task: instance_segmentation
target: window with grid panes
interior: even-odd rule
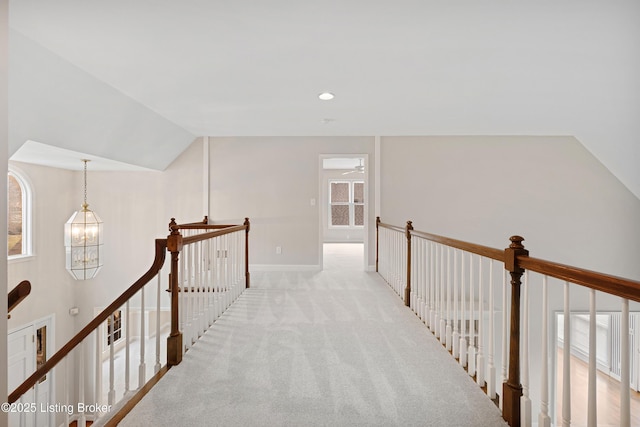
[[[336,227],[360,227],[364,226],[364,181],[346,181],[348,180],[339,181],[333,180],[329,182],[329,226]]]

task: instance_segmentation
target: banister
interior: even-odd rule
[[[635,301],[640,302],[640,282],[611,275],[601,273],[545,260],[526,256],[517,256],[517,263],[521,268],[580,285],[593,289]]]
[[[394,231],[397,231],[403,233],[405,232],[405,228],[404,227],[400,227],[389,224],[378,222],[378,226],[384,228],[390,229]]]
[[[194,243],[200,241],[209,239],[232,233],[246,229],[247,225],[238,225],[234,226],[230,226],[222,230],[208,232],[186,237],[182,236],[182,241],[183,245]]]
[[[23,280],[13,289],[9,292],[8,297],[8,308],[7,313],[11,312],[13,309],[29,295],[31,290],[31,283],[27,280]]]
[[[155,257],[150,269],[91,321],[62,347],[48,360],[19,386],[8,396],[8,403],[14,403],[26,392],[37,383],[38,380],[45,375],[52,369],[79,344],[86,338],[108,318],[116,309],[124,304],[154,277],[158,274],[164,263],[166,257],[167,239],[155,239]]]
[[[503,416],[510,426],[520,426],[520,421],[522,386],[520,382],[520,298],[521,278],[526,270],[542,274],[551,277],[630,300],[640,302],[640,281],[633,280],[531,257],[522,244],[524,238],[517,236],[510,237],[511,243],[508,248],[502,250],[424,232],[413,230],[411,221],[404,227],[383,223],[376,217],[376,271],[378,271],[379,237],[378,232],[380,227],[404,234],[407,240],[408,255],[405,266],[407,275],[405,293],[405,302],[411,286],[411,237],[414,236],[501,262],[511,277],[511,312],[509,340],[509,373],[503,385]]]
[[[438,243],[489,258],[500,261],[504,261],[504,250],[501,250],[485,246],[441,236],[434,234],[414,230],[410,233],[414,236],[418,237]]]

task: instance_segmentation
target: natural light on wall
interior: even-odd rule
[[[96,276],[103,264],[102,256],[103,238],[103,223],[99,216],[88,208],[87,199],[87,164],[88,160],[82,160],[84,163],[84,202],[80,211],[76,211],[70,218],[65,225],[64,233],[65,237],[66,261],[66,268],[76,280],[83,280],[90,279]]]

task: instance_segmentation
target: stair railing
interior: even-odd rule
[[[13,289],[8,293],[8,308],[7,313],[9,313],[18,305],[30,294],[31,290],[31,283],[27,280],[23,280]],[[7,316],[10,318],[10,315]]]
[[[248,218],[242,225],[212,225],[205,216],[204,222],[179,225],[172,218],[167,239],[155,239],[155,256],[151,267],[132,285],[103,310],[79,332],[65,344],[9,395],[8,403],[34,404],[37,409],[40,403],[34,402],[41,379],[54,372],[54,378],[64,381],[64,396],[53,410],[64,417],[65,426],[74,420],[82,427],[90,420],[95,425],[116,425],[126,414],[171,367],[180,363],[183,355],[204,332],[249,285],[248,256],[248,234],[250,226]],[[167,289],[163,292],[162,271],[167,251],[171,253],[171,269]],[[152,359],[146,348],[153,346]],[[182,346],[183,330],[188,338]],[[168,334],[166,342],[161,341],[161,335]]]
[[[620,426],[630,426],[629,301],[640,302],[640,282],[530,257],[519,236],[511,236],[509,248],[501,250],[414,230],[411,220],[403,227],[382,223],[378,217],[376,221],[376,269],[389,285],[420,318],[459,363],[500,407],[504,418],[510,426],[530,426],[534,416],[531,412],[532,397],[529,380],[529,347],[530,311],[529,294],[533,284],[529,273],[536,274],[537,290],[541,290],[542,306],[535,317],[541,320],[541,351],[538,425],[547,427],[552,424],[549,399],[552,380],[549,368],[551,331],[549,327],[549,279],[560,281],[564,290],[564,332],[562,410],[559,422],[566,426],[571,424],[570,371],[570,289],[576,285],[588,289],[590,300],[588,413],[586,425],[595,427],[598,423],[596,409],[596,291],[621,298],[620,354],[621,360],[620,409],[619,420]],[[495,353],[496,340],[501,340],[499,353]],[[496,301],[496,294],[502,294],[502,302]],[[497,387],[502,382],[501,397]],[[501,322],[495,321],[501,311]]]

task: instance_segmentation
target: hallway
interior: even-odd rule
[[[235,426],[390,426],[505,426],[499,411],[418,319],[402,302],[376,273],[362,271],[362,251],[351,255],[343,251],[357,246],[337,245],[325,251],[325,270],[321,272],[256,272],[252,274],[252,285],[184,357],[183,362],[170,370],[122,422],[121,426],[195,426],[204,425]]]

